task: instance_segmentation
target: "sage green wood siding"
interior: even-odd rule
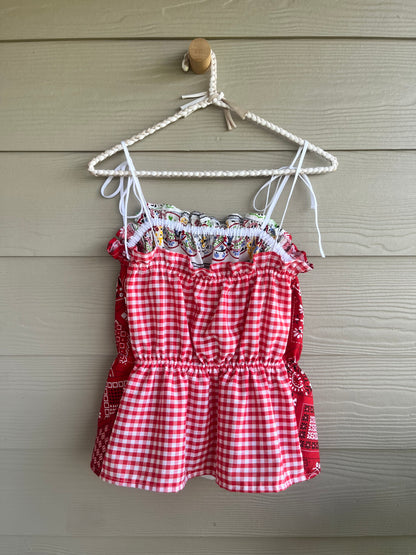
[[[111,1],[84,0],[39,2],[6,0],[0,2],[0,67],[2,78],[0,110],[0,165],[2,172],[0,235],[1,378],[0,399],[0,555],[255,554],[416,555],[416,410],[416,282],[415,278],[416,72],[416,4],[412,0],[288,1]],[[313,384],[322,457],[322,474],[279,494],[236,494],[202,478],[191,479],[180,493],[165,495],[114,486],[100,481],[89,468],[101,396],[115,351],[113,336],[113,298],[118,266],[106,252],[107,242],[121,224],[116,200],[103,200],[98,193],[103,180],[89,175],[86,164],[94,155],[174,113],[184,101],[180,95],[207,89],[209,76],[181,72],[181,59],[193,37],[207,37],[218,58],[218,87],[228,99],[336,154],[341,165],[335,174],[311,177],[319,203],[319,218],[326,258],[320,259],[314,222],[306,188],[297,185],[285,222],[297,245],[307,252],[316,269],[300,277],[306,314],[304,348],[300,364]],[[131,147],[134,159],[142,169],[233,169],[277,167],[288,163],[294,145],[236,117],[237,129],[227,132],[222,112],[211,106]],[[203,210],[220,218],[232,211],[251,212],[254,195],[265,179],[141,179],[147,200]],[[119,154],[100,167],[113,168],[121,159]]]

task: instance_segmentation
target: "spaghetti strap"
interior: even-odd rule
[[[309,191],[311,198],[311,207],[315,212],[315,224],[317,229],[319,246],[321,257],[326,258],[322,247],[321,236],[318,223],[318,214],[316,197],[309,177],[305,174],[300,174],[302,165],[309,143],[305,140],[303,145],[298,150],[292,162],[287,168],[291,169],[295,167],[295,163],[299,157],[292,185],[286,204],[279,227],[279,236],[283,231],[282,226],[293,191],[298,177],[304,182]],[[265,229],[270,220],[271,216],[278,201],[291,175],[274,175],[258,190],[254,198],[253,206],[256,211],[255,200],[260,192],[267,186],[267,199],[263,211],[267,210],[260,228]],[[275,192],[269,204],[268,202],[269,189],[275,179],[278,179]],[[280,168],[285,170],[285,167]]]
[[[118,188],[112,194],[105,194],[105,190],[112,180],[114,176],[110,176],[104,183],[101,188],[101,195],[105,198],[112,198],[120,193],[119,210],[123,220],[125,253],[127,258],[130,259],[127,243],[127,220],[133,218],[138,218],[144,209],[149,222],[153,220],[141,187],[136,171],[135,167],[128,151],[126,143],[123,140],[121,143],[125,153],[126,161],[117,166],[116,170],[126,170],[128,165],[132,176],[128,176],[126,189],[124,186],[124,176],[120,176],[120,180]],[[131,188],[141,207],[140,211],[136,214],[128,216],[127,212],[128,208],[128,202]],[[151,230],[157,247],[158,241],[152,225]]]

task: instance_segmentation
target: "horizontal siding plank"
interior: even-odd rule
[[[304,0],[289,2],[282,0],[266,0],[227,2],[217,0],[188,2],[170,2],[158,0],[133,4],[127,0],[118,1],[116,11],[113,3],[108,0],[98,0],[63,2],[54,0],[44,3],[22,0],[17,7],[15,0],[2,0],[0,33],[3,40],[14,40],[66,38],[162,38],[199,36],[210,37],[215,27],[215,37],[296,37],[301,36],[320,37],[416,37],[416,14],[411,0],[395,0],[381,2],[376,0],[366,0],[365,4],[356,0],[334,2],[321,0],[317,3]]]
[[[248,1],[132,2],[121,0],[116,11],[109,1],[39,2],[4,0],[0,10],[0,68],[4,81],[0,116],[5,133],[0,134],[0,161],[7,189],[0,232],[2,333],[0,408],[0,473],[7,479],[0,481],[0,553],[19,554],[208,553],[416,554],[415,449],[415,291],[411,277],[415,270],[414,188],[416,135],[415,74],[408,71],[416,51],[416,34],[414,0],[327,2]],[[174,113],[184,101],[179,95],[208,88],[208,75],[182,74],[181,59],[193,36],[206,36],[219,58],[219,87],[230,100],[337,154],[341,166],[337,174],[312,178],[317,195],[326,261],[318,258],[316,231],[305,188],[297,186],[285,225],[317,269],[301,279],[305,310],[305,349],[300,363],[313,384],[323,467],[320,477],[279,494],[238,495],[202,479],[190,480],[182,492],[161,498],[153,493],[102,483],[89,468],[101,395],[115,351],[112,327],[114,288],[118,267],[104,250],[108,240],[121,223],[116,202],[99,199],[100,181],[88,174],[86,164],[94,154]],[[236,117],[237,130],[227,134],[223,114],[211,107],[134,147],[140,168],[176,169],[277,167],[287,163],[292,144]],[[146,199],[196,209],[203,206],[214,216],[250,210],[255,191],[249,179],[238,190],[218,179],[210,180],[210,195],[189,194],[190,181],[164,180],[144,179]],[[122,158],[118,155],[102,165],[113,168]]]
[[[11,555],[114,555],[115,553],[125,555],[193,555],[197,553],[201,555],[265,555],[297,555],[304,553],[311,555],[405,555],[413,554],[416,543],[416,537],[340,537],[328,538],[240,537],[178,537],[174,536],[166,537],[105,537],[23,536],[0,536],[0,553]]]
[[[367,357],[303,356],[301,366],[310,379],[313,386],[320,445],[322,449],[343,448],[383,449],[387,444],[391,448],[403,449],[416,448],[415,428],[416,382],[413,359],[404,357],[379,356]],[[0,434],[3,449],[24,448],[92,448],[95,437],[98,413],[107,375],[112,363],[112,357],[99,356],[67,357],[15,357],[1,356],[0,361],[0,373],[2,377],[2,387],[0,391]]]
[[[322,453],[322,474],[310,481],[298,484],[281,493],[243,495],[220,488],[215,482],[198,477],[189,481],[183,490],[174,494],[157,495],[153,492],[117,486],[103,482],[89,468],[90,451],[59,449],[19,450],[2,450],[0,458],[0,474],[8,478],[0,482],[0,497],[5,508],[0,524],[0,533],[15,535],[59,535],[117,537],[124,536],[222,536],[237,537],[241,535],[261,537],[266,536],[367,536],[415,535],[415,498],[416,468],[414,464],[415,451],[331,451]]]
[[[93,153],[15,153],[0,153],[0,167],[9,191],[2,202],[3,212],[0,224],[0,256],[108,256],[105,248],[110,237],[122,224],[117,199],[103,200],[98,193],[104,180],[95,178],[86,170]],[[336,152],[340,165],[338,171],[333,174],[312,177],[319,208],[319,222],[326,256],[357,256],[416,255],[416,230],[414,222],[416,158],[413,151],[354,152]],[[168,202],[183,209],[203,211],[219,219],[232,212],[244,213],[254,211],[253,199],[266,178],[231,180],[187,180],[151,178],[141,180],[147,202]],[[288,152],[252,152],[244,153],[216,152],[180,154],[176,152],[155,153],[145,152],[140,159],[140,166],[149,169],[199,169],[204,168],[235,169],[249,167],[256,169],[286,165],[291,157]],[[309,207],[309,194],[301,182],[295,189],[284,224],[292,234],[296,244],[312,256],[320,256],[313,212]],[[272,215],[279,223],[289,191],[288,186]],[[267,199],[264,189],[256,200],[256,207],[261,211]],[[129,208],[129,214],[136,213],[139,207],[133,196]],[[118,155],[112,163],[114,167],[122,160]],[[391,182],[399,182],[401,187],[392,187]],[[136,152],[132,157],[138,161]]]
[[[3,355],[59,355],[110,354],[114,353],[113,324],[115,286],[119,263],[109,256],[106,258],[30,258],[26,257],[4,258],[0,271],[1,308],[4,314],[1,324],[4,344]],[[327,259],[313,258],[314,270],[300,276],[305,310],[305,354],[361,355],[391,354],[398,355],[414,355],[416,348],[416,328],[414,321],[416,298],[409,277],[415,271],[415,259],[410,257],[334,258]]]
[[[3,92],[0,113],[3,128],[9,131],[0,135],[0,150],[101,151],[173,114],[184,103],[180,95],[208,88],[209,75],[184,74],[181,68],[181,59],[190,41],[183,40],[113,41],[98,40],[90,41],[73,41],[2,43],[0,47],[1,73],[7,86]],[[409,72],[409,63],[416,57],[416,42],[411,40],[288,40],[235,39],[210,41],[218,59],[219,90],[224,90],[230,100],[326,149],[416,149],[416,107],[414,101],[416,72]],[[211,106],[175,124],[175,128],[150,136],[140,146],[140,150],[252,150],[254,145],[260,150],[292,149],[289,141],[237,117],[238,129],[227,133],[223,114],[215,107]]]

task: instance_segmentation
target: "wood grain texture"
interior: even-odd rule
[[[342,448],[383,449],[387,444],[390,449],[416,449],[415,427],[416,381],[412,360],[406,357],[385,356],[379,357],[303,356],[301,366],[310,379],[313,387],[320,445],[322,449]],[[109,356],[87,356],[59,357],[1,356],[0,361],[0,373],[2,377],[2,387],[0,391],[0,435],[3,449],[24,448],[92,448],[95,437],[98,413],[106,379],[113,359]]]
[[[105,248],[110,237],[123,224],[118,209],[118,199],[104,200],[98,192],[105,179],[92,177],[86,166],[95,153],[14,153],[0,153],[0,167],[7,189],[2,202],[3,209],[0,221],[0,256],[108,256]],[[319,221],[326,256],[365,256],[416,255],[416,235],[414,209],[416,198],[414,179],[416,172],[416,157],[412,151],[336,152],[340,165],[336,173],[311,178],[318,201]],[[244,213],[255,210],[253,203],[255,195],[267,178],[190,180],[143,178],[141,182],[147,202],[169,202],[183,209],[203,211],[219,219],[232,212]],[[293,153],[283,152],[218,152],[199,153],[155,152],[133,153],[133,159],[138,166],[150,169],[240,169],[248,167],[256,169],[287,165]],[[299,247],[311,256],[320,256],[313,212],[310,208],[308,190],[299,182],[295,188],[284,223]],[[279,224],[290,188],[290,183],[272,214]],[[267,199],[264,189],[254,205],[261,211]],[[129,214],[136,213],[140,208],[133,197],[129,205]],[[111,163],[115,167],[123,159],[118,154]],[[314,165],[317,161],[308,156],[306,161]],[[273,184],[269,199],[276,188]],[[108,191],[115,190],[111,184]]]
[[[106,258],[4,258],[0,271],[0,307],[4,315],[1,324],[4,344],[3,355],[110,355],[114,353],[113,324],[115,286],[119,263],[109,256]],[[414,355],[416,347],[415,304],[416,293],[410,279],[415,270],[415,259],[402,257],[344,258],[333,257],[328,259],[311,258],[316,269],[300,276],[305,310],[305,337],[304,352],[308,354],[357,355]]]
[[[416,15],[412,0],[392,0],[388,1],[366,0],[365,4],[357,0],[345,0],[334,2],[330,0],[288,2],[283,0],[239,0],[235,1],[201,0],[178,2],[163,0],[133,3],[128,0],[119,0],[116,10],[114,3],[109,0],[73,0],[69,2],[54,0],[44,3],[21,0],[17,6],[15,0],[3,0],[0,12],[0,35],[3,40],[16,40],[66,38],[164,38],[213,37],[298,37],[302,36],[319,37],[402,37],[414,38],[416,34]]]
[[[0,553],[10,555],[112,555],[116,553],[121,555],[193,555],[197,553],[201,555],[265,555],[291,555],[307,553],[309,555],[412,555],[416,552],[416,537],[359,537],[351,538],[345,537],[331,538],[239,537],[178,537],[174,536],[164,537],[155,536],[151,537],[81,537],[59,536],[0,536]]]
[[[0,150],[101,151],[175,113],[184,102],[180,95],[208,89],[209,76],[185,74],[181,68],[182,57],[188,45],[184,40],[149,40],[138,43],[133,40],[108,41],[107,40],[35,42],[5,43],[0,44],[0,68],[5,85],[0,106],[0,119],[7,132],[0,134]],[[416,73],[408,70],[416,55],[416,42],[411,40],[288,40],[234,39],[233,41],[215,40],[209,41],[218,58],[218,90],[223,90],[229,100],[326,149],[416,149],[416,107],[414,101]],[[140,146],[140,150],[252,150],[254,145],[259,150],[293,149],[289,141],[248,121],[237,121],[238,128],[228,133],[222,111],[214,106],[209,107],[149,137]]]
[[[172,495],[116,486],[103,482],[89,468],[90,452],[85,450],[63,449],[44,449],[30,450],[2,450],[0,458],[0,474],[9,478],[0,482],[0,497],[3,508],[0,530],[1,534],[124,537],[174,536],[193,537],[203,536],[256,537],[273,536],[306,537],[310,536],[415,535],[415,521],[413,516],[416,487],[416,468],[414,464],[415,451],[328,451],[322,453],[322,473],[309,482],[297,484],[280,493],[243,495],[220,488],[212,481],[197,477],[189,481],[183,490]]]

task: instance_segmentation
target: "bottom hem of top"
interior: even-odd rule
[[[215,481],[218,486],[225,490],[244,493],[277,493],[285,490],[294,484],[309,480],[319,475],[320,471],[315,470],[310,476],[305,475],[293,478],[284,482],[279,486],[273,486],[245,487],[231,485],[223,481],[213,473],[205,471],[198,471],[188,474],[184,480],[177,486],[164,487],[162,486],[153,486],[137,481],[124,481],[106,477],[102,474],[95,474],[104,482],[119,486],[163,493],[176,493],[183,490],[190,479],[198,477],[205,477]]]

